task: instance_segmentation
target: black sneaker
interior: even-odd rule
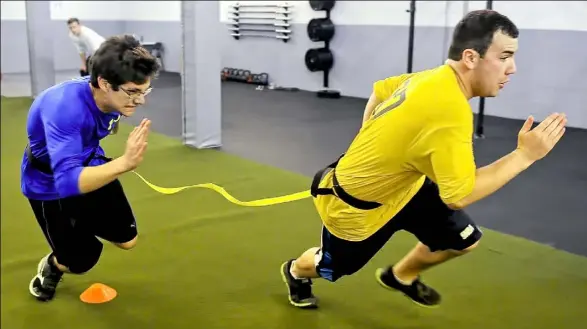
[[[437,291],[421,282],[419,278],[413,281],[411,285],[407,285],[400,283],[392,272],[392,267],[388,267],[386,270],[381,268],[376,271],[376,278],[379,284],[388,289],[393,289],[401,292],[417,304],[427,307],[435,307],[439,305],[441,301],[441,296]]]
[[[296,279],[291,275],[290,270],[293,259],[282,264],[281,269],[281,273],[283,280],[286,284],[288,288],[289,298],[290,303],[295,306],[301,308],[317,308],[317,299],[312,293],[312,281],[309,279]]]
[[[38,265],[38,273],[31,281],[29,287],[30,293],[36,298],[41,301],[49,301],[54,297],[56,288],[64,273],[57,269],[55,265],[49,263],[52,256],[52,253],[42,258]]]

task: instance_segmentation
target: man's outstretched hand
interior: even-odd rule
[[[143,119],[139,125],[135,127],[129,135],[126,146],[125,152],[123,156],[125,160],[126,165],[128,166],[128,170],[133,170],[137,168],[143,160],[144,155],[146,151],[148,143],[147,141],[150,130],[151,122],[149,119]]]
[[[519,132],[518,137],[518,146],[517,148],[529,161],[534,162],[543,158],[550,152],[563,136],[566,130],[565,126],[567,122],[567,118],[565,114],[553,113],[533,129],[534,118],[531,115],[526,121]]]

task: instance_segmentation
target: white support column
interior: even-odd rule
[[[218,38],[226,36],[221,34],[221,24],[219,20],[219,1],[181,1],[182,11],[182,95],[183,135],[184,144],[198,148],[213,148],[221,146],[221,81],[220,77],[221,65],[221,42]]]
[[[25,1],[26,15],[26,22],[28,41],[30,67],[31,89],[33,98],[37,97],[44,90],[51,87],[55,84],[54,50],[53,45],[53,33],[50,8],[50,1]]]

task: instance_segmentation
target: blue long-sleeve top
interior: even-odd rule
[[[109,135],[115,124],[121,117],[120,113],[105,113],[99,110],[94,100],[89,83],[89,77],[64,82],[47,89],[36,98],[31,107],[28,115],[26,128],[30,145],[33,155],[41,161],[50,164],[53,174],[46,174],[32,167],[25,152],[22,159],[21,172],[21,186],[22,192],[27,198],[37,200],[52,200],[79,195],[79,179],[84,163],[95,150],[95,155],[104,155],[104,151],[98,142]],[[94,158],[88,163],[89,167],[103,164],[105,160]]]

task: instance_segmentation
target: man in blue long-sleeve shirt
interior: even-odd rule
[[[58,283],[64,273],[82,274],[90,270],[99,260],[103,247],[98,237],[110,242],[123,249],[130,249],[136,244],[137,230],[135,218],[119,181],[119,176],[136,168],[142,161],[146,146],[151,121],[144,119],[129,136],[124,154],[112,160],[106,158],[99,142],[108,135],[116,132],[120,118],[133,115],[137,107],[145,103],[145,97],[151,90],[151,80],[159,68],[156,59],[131,36],[115,36],[106,40],[93,56],[90,68],[90,76],[60,83],[46,90],[37,97],[31,107],[26,127],[29,141],[23,156],[21,171],[22,192],[28,199],[39,224],[53,252],[41,259],[35,276],[29,286],[30,293],[38,299],[45,301],[53,298]]]

